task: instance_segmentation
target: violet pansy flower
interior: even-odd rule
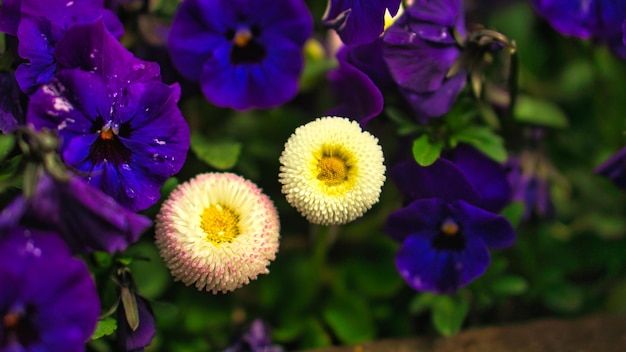
[[[75,352],[84,351],[86,342],[94,331],[100,311],[100,304],[95,285],[84,262],[72,257],[63,241],[53,234],[14,226],[2,228],[0,234],[0,288],[0,322],[0,351],[60,351]]]
[[[262,0],[258,1],[226,0],[185,0],[180,5],[174,18],[169,36],[169,46],[173,63],[184,77],[199,83],[206,98],[215,105],[242,110],[254,108],[271,108],[284,103],[297,93],[299,78],[303,68],[303,45],[312,33],[313,21],[304,0]]]
[[[452,293],[469,283],[484,273],[490,262],[489,248],[505,248],[514,242],[514,230],[505,218],[495,213],[503,207],[510,196],[504,170],[472,148],[462,145],[447,158],[441,158],[429,167],[421,167],[413,160],[402,163],[391,170],[390,175],[408,202],[406,206],[390,215],[385,225],[386,231],[391,237],[402,243],[395,260],[398,271],[410,286],[417,290],[439,293]]]
[[[615,185],[624,190],[626,190],[626,146],[601,164],[595,169],[595,173],[606,177],[612,181]]]
[[[16,32],[19,41],[18,48],[18,54],[29,62],[21,64],[16,71],[16,77],[21,89],[25,92],[30,94],[34,92],[37,87],[50,81],[57,70],[54,52],[56,44],[62,39],[66,31],[76,25],[81,24],[92,23],[101,20],[114,36],[119,37],[123,34],[123,26],[114,13],[109,10],[103,8],[103,2],[98,0],[84,0],[80,1],[66,0],[56,0],[46,1],[45,4],[38,0],[20,0],[17,4],[11,3],[11,10],[15,11],[13,7],[19,4],[20,14],[19,25]]]
[[[222,352],[283,352],[284,350],[281,346],[273,344],[271,340],[270,331],[267,325],[260,319],[255,319],[251,324],[248,330],[245,334],[232,345]]]
[[[95,23],[87,26],[77,26],[66,35],[67,46],[75,45],[76,50],[84,48],[94,60],[92,70],[88,72],[78,68],[61,70],[50,83],[42,86],[31,98],[26,120],[38,129],[45,128],[57,130],[62,140],[61,153],[66,163],[83,175],[89,184],[98,188],[132,211],[143,210],[156,203],[160,196],[159,190],[166,179],[178,172],[184,163],[189,146],[189,129],[177,105],[181,91],[177,84],[169,86],[153,78],[154,65],[134,58],[130,54],[118,55],[125,50],[107,31],[102,30],[102,24]],[[90,37],[95,42],[82,46],[72,38]],[[102,35],[84,35],[91,30]],[[81,53],[74,57],[84,57]],[[100,48],[95,52],[92,48]]]
[[[133,213],[117,203],[110,197],[95,188],[90,186],[76,176],[72,176],[66,181],[57,180],[44,173],[38,181],[35,191],[30,199],[20,195],[0,213],[0,226],[6,226],[19,224],[24,227],[43,229],[53,229],[59,236],[63,238],[73,253],[82,253],[96,250],[110,252],[122,251],[129,245],[137,241],[142,233],[153,224],[146,216]]]
[[[328,26],[336,30],[345,45],[351,45],[364,44],[375,40],[381,35],[384,29],[385,22],[384,17],[387,10],[394,17],[397,13],[402,0],[329,0],[326,11],[323,17],[323,23]]]
[[[626,45],[623,40],[623,25],[626,18],[626,2],[610,0],[532,0],[531,2],[538,14],[545,18],[555,29],[564,35],[585,39],[591,39],[608,44],[617,55],[626,58]]]
[[[454,31],[461,37],[466,37],[462,0],[446,0],[436,1],[416,0],[404,13],[384,34],[384,57],[389,67],[392,76],[403,94],[415,111],[420,122],[426,122],[430,119],[443,115],[448,111],[465,85],[467,72],[464,68],[448,78],[448,73],[461,54],[461,48],[456,41]]]

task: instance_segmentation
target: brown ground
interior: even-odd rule
[[[626,352],[626,315],[591,317],[573,320],[543,320],[508,326],[494,327],[467,330],[453,337],[432,339],[422,338],[416,338],[378,341],[349,347],[336,347],[311,350],[305,352]]]

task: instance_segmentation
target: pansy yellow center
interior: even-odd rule
[[[205,208],[201,216],[201,229],[205,232],[207,241],[217,245],[227,242],[230,243],[240,234],[239,223],[239,216],[231,209],[216,203]]]
[[[244,28],[237,30],[234,36],[233,41],[234,44],[239,47],[245,47],[249,42],[252,38],[252,33],[249,29],[245,28]]]
[[[441,227],[441,231],[444,235],[449,236],[454,236],[458,234],[459,232],[459,227],[457,223],[453,220],[451,219],[447,219],[442,223]]]

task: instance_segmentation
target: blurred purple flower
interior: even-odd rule
[[[180,5],[174,18],[169,36],[169,47],[174,65],[186,78],[200,83],[203,93],[210,102],[221,107],[231,107],[239,110],[276,107],[290,99],[297,93],[299,78],[303,68],[303,45],[311,35],[313,24],[311,16],[305,3],[301,0],[264,0],[258,1],[228,0],[186,0]]]
[[[336,30],[345,45],[355,45],[368,43],[378,38],[383,32],[385,23],[384,18],[386,10],[394,17],[397,13],[402,0],[328,0],[327,8],[322,20],[325,25]]]
[[[134,295],[138,310],[139,324],[136,330],[132,330],[127,321],[124,304],[119,304],[117,311],[117,320],[118,324],[117,333],[117,338],[120,350],[127,351],[143,351],[143,347],[149,346],[156,332],[155,319],[150,305],[148,301],[133,290],[131,295]]]
[[[623,24],[626,19],[626,2],[611,0],[531,0],[533,5],[538,14],[545,18],[555,29],[564,35],[586,39],[591,39],[608,44],[619,56],[626,58],[626,45],[623,41]]]
[[[605,161],[595,169],[595,173],[606,177],[612,181],[615,185],[624,190],[626,190],[626,146]]]
[[[333,92],[333,96],[338,98],[339,104],[333,108],[324,115],[329,116],[342,116],[358,121],[363,125],[376,116],[382,111],[384,104],[382,93],[369,76],[351,64],[348,60],[348,54],[351,47],[343,46],[336,55],[339,63],[338,68],[329,72],[328,76]]]
[[[448,78],[448,73],[461,54],[461,48],[455,39],[454,30],[461,37],[466,37],[462,0],[444,0],[438,1],[416,0],[405,12],[385,33],[383,54],[392,76],[403,94],[416,112],[418,121],[424,122],[447,113],[465,84],[467,71],[463,68]]]
[[[252,322],[248,331],[237,341],[231,346],[222,352],[284,352],[283,348],[277,345],[273,345],[271,339],[269,330],[266,324],[260,319],[257,319]]]
[[[10,72],[0,72],[0,131],[3,133],[9,133],[16,129],[18,126],[23,124],[24,120],[24,112],[23,112],[20,100],[20,92],[14,74]]]
[[[167,178],[178,172],[184,163],[189,146],[189,129],[177,105],[181,91],[178,85],[167,86],[158,80],[158,66],[136,59],[129,53],[103,29],[102,24],[95,23],[89,26],[75,27],[59,45],[60,48],[74,47],[79,54],[69,56],[59,55],[61,65],[70,60],[70,66],[91,67],[92,73],[77,68],[60,70],[52,82],[42,86],[31,98],[26,120],[38,129],[45,128],[57,130],[62,140],[61,151],[65,162],[82,174],[89,184],[99,188],[132,211],[143,210],[156,203],[160,196],[160,188]],[[72,41],[76,38],[91,38],[90,42]],[[80,50],[81,46],[91,61],[85,59]],[[70,57],[79,60],[71,64]]]
[[[96,250],[111,252],[122,251],[130,244],[136,242],[142,233],[151,226],[151,222],[147,217],[133,213],[117,203],[110,197],[90,186],[78,178],[73,176],[67,181],[56,180],[44,173],[39,180],[33,196],[29,198],[19,196],[0,213],[0,226],[21,225],[31,228],[46,229],[53,229],[62,237],[74,253],[90,252]]]
[[[61,40],[67,30],[76,25],[90,23],[102,20],[108,30],[118,38],[123,34],[123,26],[114,13],[109,10],[103,8],[103,1],[95,0],[76,1],[72,0],[52,0],[48,1],[34,0],[20,0],[16,5],[20,5],[20,19],[16,34],[19,40],[18,49],[18,54],[29,62],[21,64],[16,71],[16,77],[21,89],[31,95],[37,87],[50,81],[57,70],[54,53],[56,44]]]
[[[503,208],[510,199],[510,191],[503,168],[472,148],[462,145],[427,168],[420,166],[413,160],[399,164],[390,171],[390,175],[409,204],[390,215],[385,225],[387,234],[402,244],[396,256],[396,265],[401,275],[412,288],[421,291],[430,291],[438,293],[452,293],[484,273],[490,262],[488,247],[499,249],[511,245],[515,240],[514,230],[505,218],[495,213]]]
[[[100,311],[100,304],[95,285],[84,262],[70,256],[67,246],[54,234],[14,226],[2,228],[0,234],[0,288],[0,322],[0,351],[84,351],[86,342],[94,331]]]
[[[550,194],[550,183],[549,176],[551,165],[548,165],[543,156],[532,154],[527,152],[517,156],[511,156],[506,164],[508,171],[508,180],[513,192],[512,195],[512,201],[522,202],[525,206],[522,220],[529,220],[533,214],[542,218],[548,218],[552,216],[554,212],[554,208]]]

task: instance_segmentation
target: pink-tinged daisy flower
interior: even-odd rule
[[[377,138],[362,129],[358,123],[342,117],[322,117],[296,129],[295,133],[288,139],[280,159],[281,164],[279,178],[287,201],[312,223],[325,225],[342,224],[352,221],[361,216],[377,202],[385,179],[384,155]]]
[[[156,221],[156,244],[166,265],[170,270],[176,281],[181,281],[188,286],[193,284],[200,290],[226,293],[247,284],[261,274],[269,273],[267,267],[278,251],[280,225],[277,211],[272,202],[255,184],[239,176],[229,173],[208,173],[199,175],[175,189],[163,204]]]

